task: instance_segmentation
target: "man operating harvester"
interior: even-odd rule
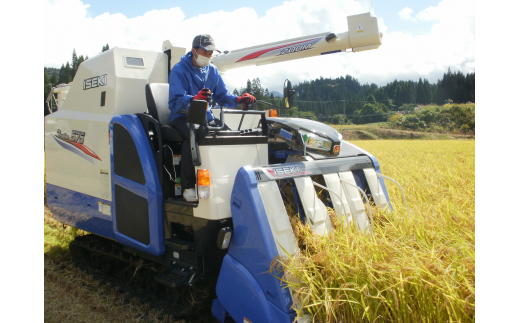
[[[229,93],[220,75],[216,66],[210,63],[214,51],[221,52],[216,48],[214,40],[210,35],[205,34],[196,36],[193,41],[191,52],[183,56],[180,62],[174,66],[170,73],[169,80],[169,92],[170,126],[178,130],[183,137],[181,163],[181,187],[183,191],[183,196],[186,201],[197,202],[195,191],[195,172],[191,157],[189,127],[187,121],[187,116],[192,100],[205,100],[210,103],[206,114],[206,120],[210,126],[221,126],[221,121],[215,118],[212,112],[211,98],[222,107],[234,108],[237,104],[247,104],[255,102],[256,98],[247,92],[239,97]]]

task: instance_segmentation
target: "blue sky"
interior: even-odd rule
[[[281,91],[283,80],[288,78],[297,83],[322,77],[329,78],[351,75],[363,83],[374,83],[381,86],[396,80],[415,80],[427,78],[431,82],[436,82],[449,69],[469,73],[475,71],[475,0],[436,0],[412,1],[406,0],[386,1],[346,0],[240,1],[154,1],[44,0],[44,67],[59,67],[70,59],[73,48],[80,55],[96,56],[107,42],[111,48],[118,47],[160,52],[163,40],[169,40],[177,46],[189,48],[194,36],[201,33],[209,33],[215,38],[219,49],[231,50],[330,31],[340,33],[348,30],[346,16],[367,12],[372,4],[374,13],[378,18],[379,27],[383,34],[383,45],[377,49],[354,54],[342,53],[269,65],[248,67],[229,71],[222,77],[230,90],[244,86],[248,79],[260,78],[262,85],[272,90]]]
[[[217,10],[232,11],[244,7],[249,7],[254,9],[259,16],[265,16],[267,11],[272,8],[283,3],[283,1],[272,0],[252,1],[208,1],[208,0],[193,2],[187,5],[186,1],[171,1],[161,0],[149,1],[133,0],[121,1],[85,0],[83,3],[90,5],[88,12],[93,16],[97,16],[107,12],[111,14],[120,13],[124,14],[128,18],[133,18],[143,15],[146,11],[168,9],[174,7],[181,7],[187,19],[203,14],[208,14]],[[429,7],[437,5],[440,1],[426,0],[419,1],[405,0],[396,0],[392,1],[384,0],[373,0],[374,13],[378,16],[383,18],[385,22],[389,27],[391,31],[399,31],[416,35],[428,33],[434,22],[422,22],[419,24],[404,20],[399,16],[398,12],[407,7],[411,9],[416,13]],[[214,5],[218,2],[218,8]]]

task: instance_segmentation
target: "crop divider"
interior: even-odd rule
[[[403,200],[407,211],[407,215],[409,219],[410,218],[409,211],[406,200],[405,196],[404,191],[399,183],[395,180],[387,176],[383,175],[379,173],[376,173],[377,178],[378,177],[382,177],[388,179],[393,182],[400,188],[402,195]]]
[[[345,180],[340,177],[340,180],[345,183],[356,188],[362,195],[365,199],[367,201],[368,207],[367,207],[369,212],[370,218],[370,232],[373,232],[372,228],[373,220],[371,209],[368,197],[367,196],[363,190],[361,189],[356,185],[352,184]]]

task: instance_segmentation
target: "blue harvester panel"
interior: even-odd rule
[[[292,322],[296,316],[295,312],[291,309],[292,301],[290,290],[280,283],[281,272],[274,275],[269,272],[272,260],[279,255],[267,218],[254,173],[247,167],[242,167],[237,174],[231,197],[231,210],[234,228],[234,232],[228,254],[224,258],[217,285],[216,293],[218,298],[213,302],[213,313],[222,323],[226,312],[237,322],[243,322],[245,318],[254,323],[261,322]]]
[[[113,201],[111,207],[111,212],[113,216],[113,227],[114,235],[117,241],[127,246],[158,256],[163,255],[165,250],[164,245],[164,236],[162,216],[162,205],[163,201],[161,188],[156,164],[146,133],[139,118],[134,115],[127,114],[113,117],[110,124],[110,136],[112,187],[112,191]],[[116,185],[146,200],[148,204],[149,230],[149,243],[145,244],[129,237],[118,231],[117,219],[118,215],[118,208],[115,196],[115,189]],[[123,126],[128,132],[136,147],[144,176],[145,184],[141,184],[116,174],[114,170],[114,135],[113,131],[115,123]]]
[[[53,218],[62,223],[93,233],[115,240],[111,216],[103,214],[99,209],[99,203],[103,203],[109,205],[110,201],[105,200],[47,183],[46,185],[47,193],[47,203],[53,215]]]

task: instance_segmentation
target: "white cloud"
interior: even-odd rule
[[[411,16],[413,12],[413,10],[411,8],[407,7],[405,7],[398,13],[401,18],[405,20],[417,20]]]
[[[104,44],[126,48],[160,51],[163,40],[169,39],[177,45],[189,48],[194,35],[201,33],[210,33],[221,49],[232,50],[265,43],[329,31],[340,33],[348,29],[346,16],[366,11],[364,4],[353,0],[289,1],[268,10],[265,16],[259,17],[253,8],[244,7],[231,12],[219,11],[187,19],[181,9],[177,7],[166,10],[154,10],[130,19],[121,14],[104,14],[94,17],[90,16],[87,5],[78,0],[45,0],[45,66],[57,67],[69,60],[73,49],[79,54],[93,56],[99,53]],[[444,0],[434,7],[427,8],[412,18],[412,11],[401,10],[402,16],[419,21],[434,21],[430,34],[415,36],[395,31],[389,33],[383,17],[379,17],[380,30],[384,33],[383,44],[379,49],[357,53],[341,53],[257,67],[250,67],[228,71],[223,77],[230,90],[244,86],[247,80],[259,77],[263,85],[272,90],[281,91],[283,82],[287,77],[295,84],[305,80],[351,75],[364,83],[368,82],[383,85],[396,79],[417,79],[423,76],[434,82],[450,67],[454,71],[475,72],[475,60],[474,3],[470,1]]]

